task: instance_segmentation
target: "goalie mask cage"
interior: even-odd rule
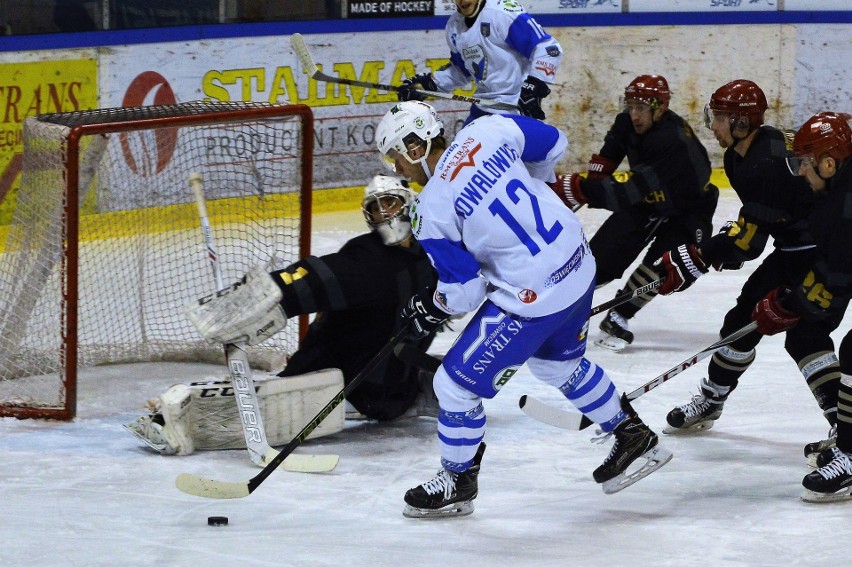
[[[202,174],[210,224],[225,285],[235,282],[254,266],[282,267],[309,254],[314,116],[307,105],[191,102],[171,105],[116,108],[45,115],[24,120],[24,164],[20,187],[14,196],[11,225],[0,227],[6,233],[0,253],[0,416],[72,419],[76,413],[78,368],[107,364],[153,361],[225,362],[222,346],[205,343],[183,313],[186,305],[216,289],[189,177],[190,173]],[[269,370],[295,350],[307,319],[292,320],[274,338],[248,350],[251,362]]]

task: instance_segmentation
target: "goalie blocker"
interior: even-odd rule
[[[124,427],[152,449],[164,455],[188,455],[198,450],[246,449],[246,444],[231,381],[213,381],[170,386],[161,396],[147,402],[152,415],[142,416]],[[260,412],[263,416],[269,444],[275,446],[284,445],[331,399],[344,387],[343,373],[337,369],[329,369],[285,378],[274,376],[255,382]],[[345,410],[342,403],[309,435],[309,439],[337,433],[344,428]]]

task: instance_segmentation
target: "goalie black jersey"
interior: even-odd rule
[[[286,368],[280,375],[287,376],[331,367],[340,368],[347,383],[359,373],[366,364],[402,327],[399,313],[411,296],[427,287],[435,288],[437,278],[426,254],[415,240],[410,248],[384,245],[378,233],[368,233],[348,240],[338,252],[320,257],[310,256],[272,274],[279,281],[284,293],[283,305],[288,317],[313,313],[317,314],[298,350],[290,359]],[[411,406],[417,393],[417,370],[394,357],[388,357],[347,399],[362,414],[375,419],[394,419]],[[425,350],[434,338],[430,335],[416,346]]]

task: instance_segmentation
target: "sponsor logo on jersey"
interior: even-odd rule
[[[585,246],[581,244],[575,251],[566,263],[561,266],[560,268],[553,272],[545,282],[544,287],[548,288],[552,287],[567,277],[571,273],[578,270],[586,253]]]
[[[519,159],[517,152],[507,144],[503,144],[490,156],[484,159],[478,164],[472,158],[470,163],[462,164],[466,167],[471,166],[476,168],[469,180],[461,190],[459,196],[454,202],[456,214],[464,218],[468,217],[475,211],[475,206],[479,204],[507,170]]]
[[[552,63],[546,62],[539,60],[535,64],[535,69],[545,74],[545,76],[554,77],[556,73],[556,66]]]
[[[495,376],[493,380],[493,387],[495,391],[499,391],[518,371],[518,366],[510,366],[498,372]]]
[[[527,304],[534,303],[537,299],[537,294],[533,290],[529,289],[523,289],[518,292],[518,297],[521,302]]]

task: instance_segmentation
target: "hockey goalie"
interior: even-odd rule
[[[279,330],[289,318],[310,313],[317,313],[297,351],[290,357],[285,368],[275,376],[256,381],[259,407],[271,446],[285,444],[346,385],[350,383],[400,329],[404,323],[397,315],[413,293],[435,284],[436,276],[425,252],[412,235],[409,211],[415,195],[402,180],[386,175],[376,175],[366,187],[361,210],[370,231],[348,240],[338,252],[318,257],[310,256],[272,273],[256,267],[226,292],[203,298],[186,310],[189,318],[202,336],[212,342],[258,344]],[[188,454],[197,449],[218,449],[246,447],[240,433],[240,421],[229,382],[217,383],[174,386],[149,404],[153,413],[125,426],[150,446],[165,454]],[[416,365],[391,356],[369,374],[345,397],[348,406],[365,418],[384,421],[421,415],[436,417],[437,404],[432,387],[432,372],[421,372]],[[308,438],[341,431],[347,410],[341,404]],[[409,344],[415,349],[425,353],[435,336],[434,332]]]

